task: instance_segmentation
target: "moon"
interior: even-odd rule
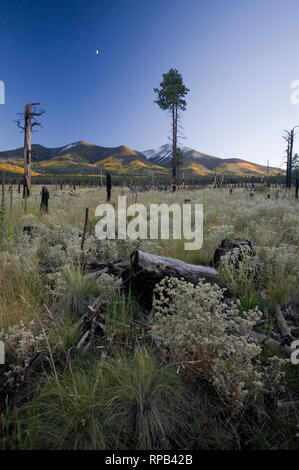
[[[99,50],[97,48],[96,53],[97,56],[99,54]]]

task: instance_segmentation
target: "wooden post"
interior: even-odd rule
[[[12,214],[13,198],[13,187],[11,183],[10,186],[10,213],[9,211],[10,222],[12,219]]]
[[[87,226],[88,222],[88,218],[89,208],[86,208],[85,213],[85,219],[83,232],[82,237],[81,245],[81,249],[82,253],[84,251],[84,247],[86,235]]]

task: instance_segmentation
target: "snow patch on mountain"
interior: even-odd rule
[[[62,148],[59,153],[62,153],[69,149],[74,147],[82,143],[82,141],[78,141],[73,143],[72,143]]]

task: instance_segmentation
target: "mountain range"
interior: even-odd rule
[[[63,175],[100,175],[103,171],[121,175],[169,174],[171,166],[171,144],[166,144],[156,149],[137,151],[123,145],[116,147],[104,147],[83,141],[78,141],[62,147],[49,148],[36,144],[32,145],[32,175],[44,175],[48,174]],[[239,158],[223,158],[211,156],[188,147],[181,147],[182,153],[180,160],[180,170],[189,173],[200,175],[210,175],[217,174],[243,176],[257,176],[276,175],[284,171],[280,169],[252,163]],[[13,173],[23,173],[23,147],[18,149],[0,152],[0,169]]]

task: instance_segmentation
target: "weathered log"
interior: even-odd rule
[[[76,349],[80,349],[82,345],[87,339],[90,334],[90,330],[87,330],[81,338],[76,347]]]
[[[287,324],[285,319],[282,314],[280,305],[278,304],[276,305],[275,318],[277,323],[281,334],[282,340],[285,341],[288,339],[292,340],[292,336],[290,330],[290,329]]]
[[[248,335],[255,339],[258,343],[263,344],[274,349],[278,352],[282,353],[283,354],[287,357],[291,357],[292,350],[289,346],[282,344],[279,342],[262,334],[255,331],[253,331]]]
[[[279,400],[277,403],[278,408],[287,409],[292,409],[299,408],[299,400],[289,401],[287,401]]]
[[[92,266],[100,268],[100,269],[94,272],[85,275],[84,278],[86,279],[90,279],[98,277],[106,273],[111,275],[118,276],[122,273],[123,269],[127,268],[128,264],[127,262],[124,262],[120,261],[122,262],[117,262],[97,263],[93,263],[87,264],[84,266],[88,268]]]
[[[189,264],[181,260],[155,255],[140,251],[135,251],[131,254],[129,266],[122,271],[122,278],[123,282],[129,284],[134,291],[138,292],[146,303],[151,303],[153,292],[155,285],[167,276],[170,277],[182,278],[188,282],[195,284],[201,279],[212,284],[219,283],[219,274],[214,268]]]

